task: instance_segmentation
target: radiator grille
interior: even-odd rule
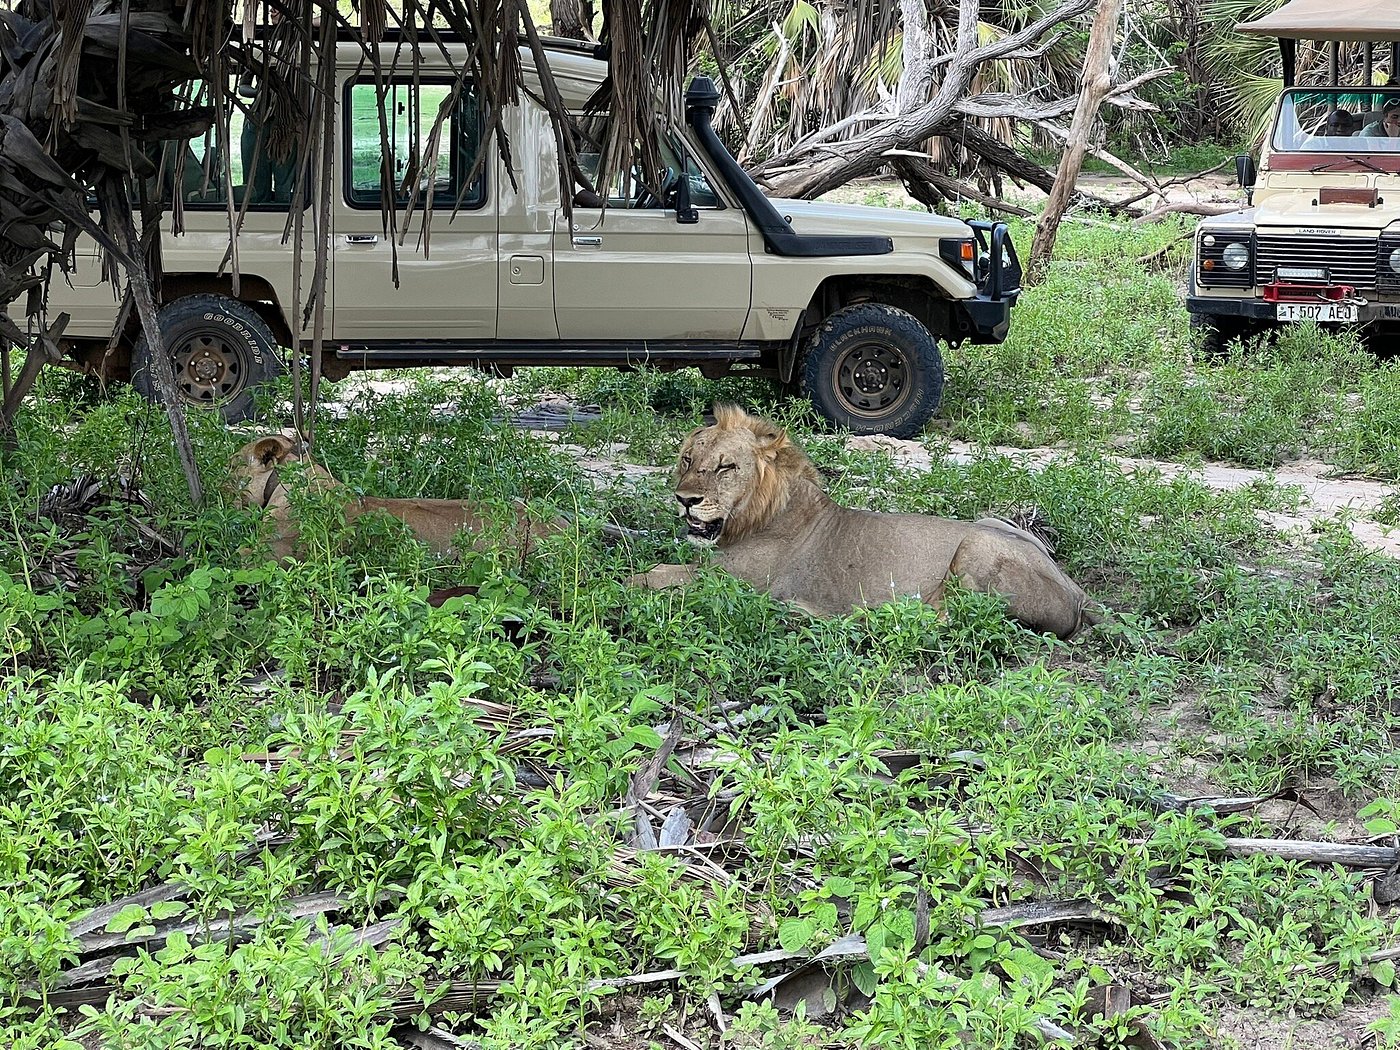
[[[1378,239],[1373,237],[1299,236],[1261,236],[1257,238],[1256,267],[1259,282],[1263,284],[1275,282],[1277,266],[1309,266],[1326,268],[1330,283],[1351,285],[1361,288],[1376,286]]]

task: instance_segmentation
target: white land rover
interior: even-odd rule
[[[1228,341],[1303,321],[1359,328],[1376,344],[1392,336],[1400,322],[1400,87],[1369,85],[1385,51],[1393,61],[1400,52],[1400,7],[1389,0],[1362,0],[1340,8],[1325,0],[1294,0],[1274,14],[1239,27],[1240,31],[1280,37],[1285,81],[1257,165],[1249,155],[1237,159],[1239,182],[1250,192],[1249,208],[1203,220],[1197,229],[1186,305],[1210,352],[1218,352]],[[1314,87],[1295,86],[1297,39],[1330,40],[1329,85]],[[1337,84],[1341,43],[1362,41],[1364,60],[1357,87]]]
[[[398,287],[390,279],[390,235],[381,214],[381,171],[408,171],[415,145],[426,142],[440,107],[448,100],[466,45],[448,44],[451,61],[434,48],[418,74],[402,65],[382,85],[392,120],[388,142],[381,142],[375,77],[356,45],[341,43],[337,70],[338,148],[332,159],[333,196],[325,374],[336,379],[358,368],[463,365],[506,371],[529,364],[697,367],[708,377],[736,371],[773,378],[803,389],[826,418],[858,432],[911,436],[919,431],[938,407],[944,378],[940,344],[995,343],[1006,339],[1021,272],[1004,224],[797,200],[769,200],[734,161],[709,124],[719,96],[707,78],[696,79],[686,97],[686,123],[663,146],[667,167],[656,194],[644,189],[607,201],[575,199],[571,217],[561,207],[554,131],[529,91],[502,116],[512,146],[510,172],[495,149],[480,168],[475,164],[484,132],[476,97],[469,87],[450,105],[431,187],[420,187],[419,209],[401,192],[397,230]],[[179,236],[163,233],[160,321],[182,392],[193,403],[218,405],[229,420],[248,416],[253,388],[279,372],[286,349],[310,346],[293,292],[293,248],[283,238],[288,221],[287,189],[276,184],[246,152],[257,137],[242,135],[242,113],[234,113],[229,157],[195,141],[182,171],[164,190],[181,195],[185,221]],[[109,347],[119,302],[103,279],[94,246],[81,251],[77,271],[67,286],[55,281],[49,310],[70,313],[65,349],[77,365],[150,389],[147,350],[133,322]],[[581,112],[607,69],[586,47],[548,41],[546,54],[567,106]],[[235,206],[252,197],[238,238],[240,281],[236,292],[228,268],[228,199],[223,187],[230,184]],[[431,242],[422,245],[422,194],[432,193]],[[394,68],[396,40],[381,45],[385,69]],[[528,47],[519,52],[528,81],[535,67]],[[309,244],[301,274],[312,273]]]

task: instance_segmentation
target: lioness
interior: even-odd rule
[[[230,464],[237,496],[242,505],[264,509],[276,527],[268,546],[278,561],[299,556],[299,534],[291,515],[289,497],[281,469],[294,462],[302,462],[312,491],[332,491],[343,494],[347,523],[367,513],[381,512],[402,520],[418,538],[440,556],[451,552],[457,531],[482,532],[490,521],[465,501],[449,499],[401,499],[355,496],[338,483],[324,468],[303,456],[298,441],[281,434],[252,440],[236,452]],[[517,503],[513,537],[523,556],[533,541],[569,526],[563,518],[543,522],[531,521]]]
[[[1040,539],[997,518],[964,523],[925,515],[872,512],[841,507],[827,496],[810,461],[781,429],[732,405],[715,405],[716,424],[692,431],[680,448],[674,491],[692,545],[717,548],[716,563],[729,573],[817,615],[838,615],[903,596],[915,596],[932,605],[940,605],[950,576],[969,589],[999,594],[1007,601],[1010,615],[1027,627],[1066,638],[1099,621],[1083,591],[1061,571]],[[662,565],[630,581],[653,589],[682,584],[694,577],[694,566]]]

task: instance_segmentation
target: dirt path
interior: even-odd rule
[[[1110,459],[1126,473],[1141,472],[1158,474],[1165,479],[1186,476],[1219,491],[1232,491],[1263,482],[1298,491],[1298,513],[1259,511],[1260,521],[1278,532],[1307,535],[1317,522],[1339,520],[1360,544],[1387,556],[1400,559],[1400,529],[1384,526],[1373,517],[1395,489],[1388,483],[1355,478],[1329,477],[1331,467],[1316,460],[1299,460],[1273,473],[1209,462],[1197,467],[1169,461],[1113,455]],[[532,429],[533,435],[553,443],[576,457],[581,471],[600,487],[631,484],[642,478],[667,474],[670,468],[626,462],[626,446],[618,443],[593,452],[559,440],[558,432]],[[989,455],[1002,456],[1035,471],[1072,459],[1072,454],[1056,449],[980,448],[954,441],[943,461],[964,464]],[[903,470],[928,471],[934,464],[934,455],[919,442],[878,436],[860,436],[847,439],[847,449],[886,452]]]
[[[1299,491],[1298,513],[1260,512],[1261,520],[1279,532],[1309,531],[1316,521],[1341,519],[1358,542],[1388,556],[1400,558],[1400,529],[1390,529],[1373,519],[1394,487],[1386,483],[1355,478],[1328,477],[1332,468],[1317,460],[1299,460],[1272,473],[1208,462],[1196,468],[1175,462],[1113,455],[1110,459],[1126,472],[1142,471],[1157,473],[1166,479],[1189,476],[1214,489],[1228,492],[1265,481]],[[1068,458],[1065,452],[1054,449],[1019,449],[999,447],[981,450],[961,442],[952,442],[947,460],[965,464],[989,453],[1004,456],[1038,470]],[[885,451],[906,469],[929,470],[934,456],[920,443],[878,436],[849,438],[847,448]]]
[[[1161,205],[1204,204],[1210,205],[1235,203],[1243,208],[1242,195],[1232,175],[1219,172],[1165,187],[1144,204],[1154,207]],[[855,181],[823,195],[822,200],[838,203],[857,204],[871,202],[882,203],[886,206],[923,210],[923,205],[909,195],[900,180],[884,177],[873,177]],[[1139,183],[1121,174],[1088,173],[1076,179],[1076,188],[1084,193],[1115,201],[1138,197],[1144,189]],[[1007,182],[1007,201],[1034,210],[1045,202],[1046,194],[1033,186],[1017,187]],[[1178,176],[1161,175],[1160,182],[1169,182]]]

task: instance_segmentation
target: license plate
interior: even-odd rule
[[[1308,321],[1323,323],[1355,323],[1358,319],[1357,307],[1353,304],[1343,303],[1281,303],[1276,306],[1276,320],[1289,322]]]

